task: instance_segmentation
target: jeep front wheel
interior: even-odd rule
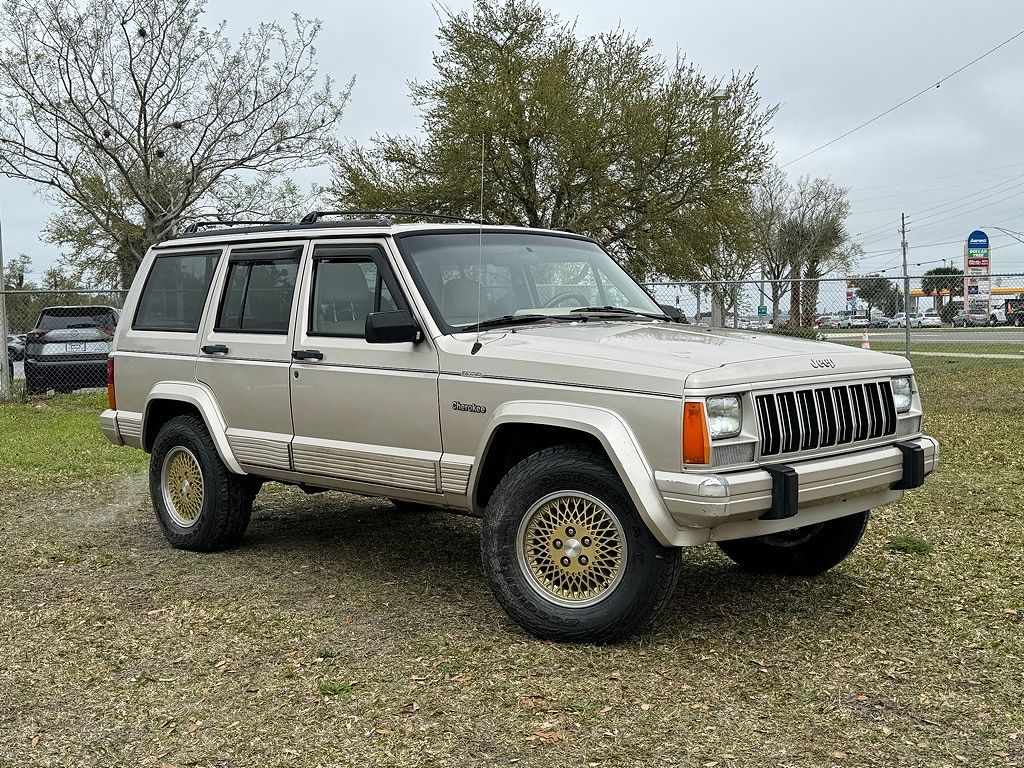
[[[643,629],[658,613],[671,595],[678,573],[679,549],[663,547],[645,526],[611,463],[602,455],[586,447],[566,445],[542,450],[519,463],[504,476],[489,501],[482,525],[482,551],[484,567],[491,588],[499,602],[518,624],[537,637],[561,641],[594,642],[617,642]]]
[[[838,564],[851,554],[860,541],[866,528],[869,512],[862,512],[809,526],[758,537],[722,541],[717,544],[725,554],[742,568],[757,573],[766,573],[795,576],[815,576],[825,572]]]
[[[259,485],[250,478],[234,474],[224,465],[202,420],[195,416],[187,415],[173,418],[161,427],[154,442],[150,463],[150,490],[155,513],[167,540],[176,548],[195,551],[208,552],[227,548],[240,540],[249,522],[253,504]]]

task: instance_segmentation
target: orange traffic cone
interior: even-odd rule
[[[862,349],[870,350],[870,342],[868,328],[865,327],[862,332],[861,345]]]

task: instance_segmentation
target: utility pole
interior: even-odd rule
[[[901,243],[903,266],[904,290],[905,320],[905,354],[909,357],[911,350],[911,323],[910,300],[910,281],[908,271],[908,244],[906,234],[906,222],[905,213],[901,213]]]

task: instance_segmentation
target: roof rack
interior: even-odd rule
[[[274,225],[286,224],[291,223],[281,220],[208,220],[204,221],[195,221],[187,225],[181,234],[186,235],[194,234],[204,228],[225,228],[237,226],[251,226]]]
[[[488,222],[483,220],[415,211],[384,209],[380,210],[336,210],[314,211],[307,214],[301,219],[300,224],[311,224],[316,223],[322,218],[328,216],[349,216],[384,217],[398,216],[452,222],[477,224]]]

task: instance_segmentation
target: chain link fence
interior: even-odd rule
[[[0,373],[0,398],[24,399],[33,396],[102,388],[106,387],[106,362],[126,292],[82,290],[68,291],[33,290],[0,292],[0,317],[6,316],[6,373]]]
[[[902,354],[1024,361],[1024,274],[998,274],[966,286],[962,277],[897,276],[848,279],[706,281],[649,283],[646,287],[661,304],[673,306],[692,324],[757,332],[786,334]],[[20,398],[106,386],[106,360],[127,291],[81,290],[73,291],[0,291],[7,317],[7,376],[0,375],[0,396]],[[967,308],[964,303],[964,287],[969,290]]]
[[[901,354],[1024,361],[1024,274],[998,274],[979,279],[959,276],[912,276],[786,280],[762,280],[675,282],[648,283],[646,287],[661,304],[675,307],[693,324],[799,336]],[[969,304],[965,309],[965,287]]]

